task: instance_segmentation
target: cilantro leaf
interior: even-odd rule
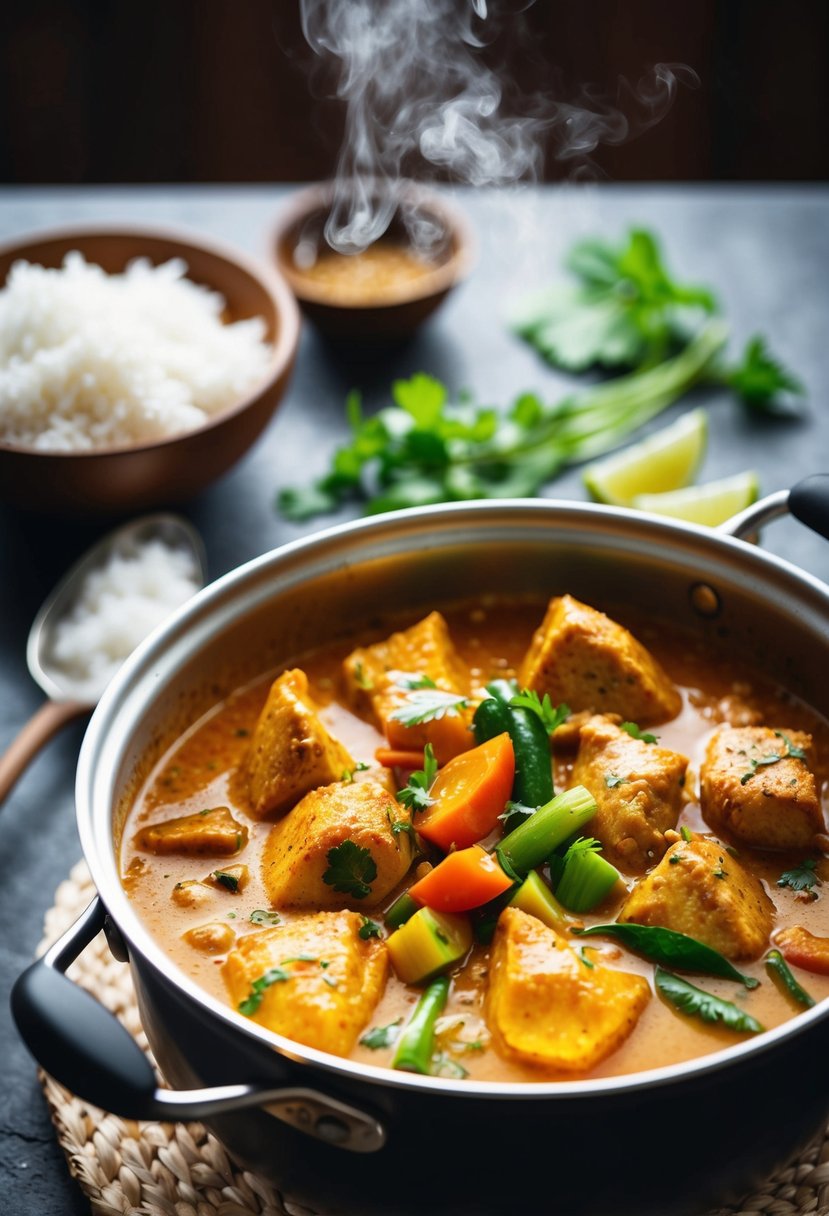
[[[435,681],[425,674],[396,671],[389,671],[388,676],[395,687],[407,691],[422,689],[433,689],[437,688]]]
[[[407,785],[397,792],[397,800],[407,807],[411,813],[424,810],[433,803],[433,799],[429,797],[429,791],[437,774],[438,766],[431,743],[427,744],[424,750],[424,766],[422,770],[417,770],[410,775]]]
[[[389,715],[391,719],[401,722],[404,726],[409,727],[439,720],[446,716],[455,716],[470,703],[467,696],[435,688],[419,688],[407,694],[406,703],[397,708]]]
[[[349,839],[345,839],[341,844],[330,849],[327,854],[328,869],[323,873],[323,882],[333,887],[335,891],[351,895],[359,900],[371,895],[371,884],[377,876],[377,866],[369,850]]]
[[[274,984],[290,980],[291,976],[282,966],[270,968],[260,977],[252,982],[250,994],[238,1005],[238,1011],[247,1016],[251,1016],[257,1012],[261,1004],[266,990]]]
[[[789,738],[782,731],[776,730],[774,735],[783,740],[784,748],[783,753],[770,753],[757,758],[749,759],[749,769],[740,776],[740,784],[745,785],[756,773],[759,768],[775,764],[787,758],[806,760],[807,756],[806,751],[802,748],[793,744]]]
[[[219,870],[215,870],[212,875],[217,883],[232,893],[238,893],[239,889],[239,876],[230,872]]]
[[[375,1050],[393,1045],[399,1036],[403,1018],[400,1017],[385,1026],[372,1027],[359,1040],[360,1044],[370,1049]]]
[[[628,721],[622,723],[620,728],[627,733],[633,738],[649,744],[654,744],[658,743],[658,736],[651,733],[643,732],[637,724],[633,722]]]
[[[610,772],[606,774],[604,779],[605,785],[609,789],[614,789],[621,785],[626,783],[626,779],[615,773]]]
[[[367,940],[381,937],[381,927],[377,922],[365,916],[362,916],[362,922],[357,935],[363,940]]]
[[[537,691],[525,689],[517,695],[511,698],[508,704],[512,707],[519,707],[527,709],[537,714],[549,735],[553,734],[556,729],[570,716],[570,708],[565,704],[553,707],[549,694],[545,693],[542,701]]]
[[[822,881],[816,872],[816,859],[806,859],[793,868],[783,872],[776,882],[779,887],[788,887],[796,892],[808,891],[813,898],[817,898],[817,893],[813,887],[822,885]]]
[[[747,344],[740,363],[724,371],[722,380],[732,388],[750,409],[767,414],[789,414],[797,412],[797,405],[792,399],[803,395],[805,391],[803,383],[771,355],[765,338],[756,334]]]
[[[691,331],[698,326],[699,319],[716,311],[716,300],[706,288],[679,283],[670,276],[655,236],[649,231],[634,228],[619,245],[593,238],[576,243],[565,263],[577,282],[557,286],[527,303],[513,321],[514,329],[550,363],[567,371],[583,371],[598,365],[608,370],[629,369],[652,365],[687,343]]]

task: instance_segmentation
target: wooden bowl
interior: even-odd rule
[[[268,268],[258,266],[245,255],[197,234],[162,228],[67,226],[23,237],[0,247],[0,287],[14,262],[21,259],[47,267],[60,267],[67,252],[76,250],[109,273],[121,272],[133,258],[142,257],[156,265],[177,257],[187,262],[187,278],[222,294],[228,321],[262,316],[272,351],[265,377],[240,400],[198,428],[149,443],[79,452],[47,452],[0,442],[0,500],[22,508],[87,516],[127,513],[189,499],[230,469],[252,445],[270,420],[286,388],[296,354],[300,323],[296,303],[286,284]]]
[[[352,342],[382,342],[406,337],[437,309],[452,289],[469,273],[474,261],[474,242],[471,230],[464,216],[434,192],[425,190],[413,183],[405,183],[400,191],[401,206],[414,205],[442,230],[443,240],[432,268],[400,288],[393,300],[379,298],[347,303],[330,298],[325,287],[310,280],[296,264],[295,252],[300,243],[324,246],[324,224],[330,208],[333,188],[331,183],[322,183],[300,192],[289,204],[277,220],[272,239],[272,249],[278,269],[290,285],[307,317],[327,336]],[[398,244],[408,240],[399,211],[392,221],[387,235]]]

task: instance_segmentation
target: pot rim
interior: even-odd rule
[[[139,673],[163,660],[170,643],[197,618],[215,612],[228,592],[237,592],[272,566],[274,575],[297,555],[308,556],[346,537],[377,534],[439,518],[481,520],[530,512],[544,523],[560,516],[578,522],[610,522],[654,540],[690,538],[734,559],[786,579],[794,589],[817,597],[829,620],[829,586],[789,562],[721,531],[621,507],[546,498],[485,500],[418,507],[344,522],[289,542],[236,567],[201,590],[153,632],[131,655],[107,688],[90,721],[80,751],[75,786],[78,829],[85,858],[96,887],[113,922],[128,941],[130,949],[203,1012],[218,1019],[224,1032],[244,1035],[294,1063],[314,1066],[332,1077],[402,1090],[441,1093],[449,1096],[500,1099],[564,1099],[650,1089],[721,1071],[779,1046],[784,1041],[809,1031],[816,1023],[829,1017],[829,999],[752,1038],[691,1060],[634,1073],[569,1081],[498,1082],[421,1076],[340,1057],[298,1043],[258,1025],[203,990],[168,957],[143,924],[124,891],[112,839],[111,806],[98,796],[107,764],[100,764],[100,748],[108,742],[114,759],[120,746],[112,741],[119,708]]]

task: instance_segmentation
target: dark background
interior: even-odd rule
[[[32,183],[292,181],[325,177],[332,171],[342,128],[342,104],[325,99],[326,81],[315,71],[316,98],[308,91],[312,57],[300,34],[297,0],[6,0],[0,7],[0,182]],[[528,33],[519,46],[509,31],[485,52],[492,62],[503,62],[524,87],[542,86],[559,98],[572,98],[585,82],[615,97],[620,75],[635,83],[657,61],[691,65],[702,81],[699,90],[682,89],[672,110],[659,125],[623,145],[599,150],[592,171],[613,180],[827,180],[829,176],[829,2],[819,0],[538,0],[523,17]],[[548,158],[547,178],[565,177],[574,167]]]

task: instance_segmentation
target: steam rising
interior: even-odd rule
[[[520,97],[481,56],[481,49],[496,38],[505,21],[521,22],[522,0],[301,0],[302,26],[307,42],[318,55],[338,61],[337,96],[346,103],[346,128],[335,179],[332,205],[324,232],[330,246],[346,254],[366,248],[386,231],[400,205],[399,182],[415,170],[422,177],[423,161],[457,181],[478,186],[537,180],[542,167],[543,151],[550,130],[558,159],[581,162],[603,143],[617,144],[657,123],[670,108],[679,83],[697,84],[695,73],[680,65],[659,64],[633,88],[621,81],[632,116],[585,89],[575,103],[538,96]],[[415,211],[402,216],[417,243],[428,245],[437,235]]]

